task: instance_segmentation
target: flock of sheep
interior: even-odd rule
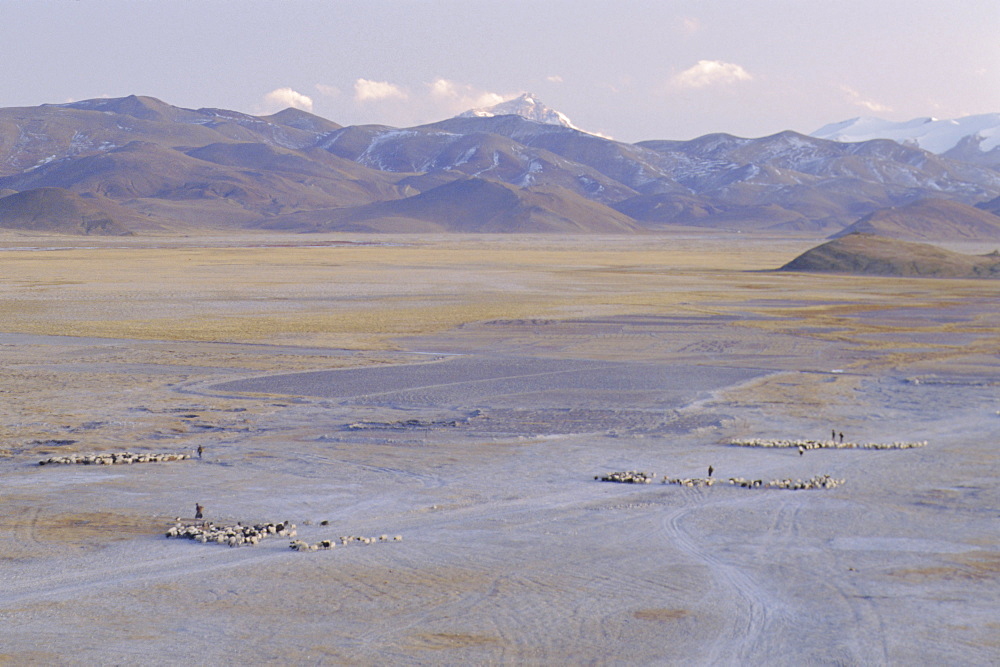
[[[254,546],[260,541],[272,535],[294,537],[297,533],[296,526],[288,522],[249,525],[245,526],[240,523],[232,526],[222,525],[218,526],[210,522],[202,522],[193,524],[178,523],[166,531],[166,538],[184,538],[204,543],[214,543],[225,544],[231,547],[246,546]]]
[[[603,476],[595,476],[595,480],[623,483],[642,483],[649,484],[656,475],[655,473],[650,473],[638,471],[625,471],[621,472],[613,472]]]
[[[190,459],[192,455],[181,453],[140,454],[129,452],[114,452],[116,453],[92,454],[77,454],[54,457],[39,461],[39,466],[55,464],[67,465],[72,464],[95,465],[105,465],[179,461]]]
[[[801,452],[807,450],[830,448],[841,449],[866,449],[875,450],[908,449],[927,446],[927,441],[915,442],[871,443],[837,442],[833,440],[820,441],[812,440],[755,439],[738,439],[730,441],[730,445],[748,447],[781,448],[798,448]]]
[[[272,535],[294,537],[298,534],[296,526],[288,522],[247,525],[216,525],[210,522],[186,524],[179,522],[165,532],[167,538],[184,538],[200,542],[225,544],[231,547],[252,546]],[[800,455],[809,450],[826,448],[886,450],[891,449],[907,449],[926,446],[928,442],[862,443],[808,440],[760,439],[734,439],[729,443],[734,446],[773,448],[797,448]],[[179,461],[193,458],[190,454],[181,453],[139,454],[128,451],[102,454],[78,454],[55,457],[39,461],[39,465],[62,464],[105,465]],[[739,477],[728,478],[729,484],[747,488],[814,489],[830,489],[843,485],[845,481],[825,474],[815,476],[807,480],[778,479],[765,483],[761,480],[749,480]],[[595,480],[620,483],[649,484],[657,477],[656,473],[632,470],[595,476]],[[711,477],[712,467],[707,478],[664,478],[661,483],[693,487],[712,487],[717,480]],[[384,534],[377,537],[343,536],[339,538],[341,546],[353,543],[366,544],[403,540],[399,534],[391,538]],[[291,540],[289,547],[297,551],[310,551],[334,549],[334,540],[323,540],[314,544],[299,540]]]
[[[668,484],[679,485],[689,487],[713,486],[716,481],[716,479],[709,477],[705,478],[667,478],[663,479],[662,484]]]
[[[188,539],[203,543],[213,543],[224,544],[230,547],[253,546],[269,536],[297,537],[297,525],[286,522],[249,525],[238,523],[234,525],[219,525],[209,522],[186,524],[179,522],[166,531],[166,538]],[[402,535],[397,535],[391,538],[386,533],[376,537],[356,536],[339,536],[340,545],[359,544],[373,544],[379,542],[402,541]],[[333,549],[335,545],[333,540],[323,540],[314,544],[295,539],[290,542],[289,548],[296,551],[312,551]]]
[[[776,488],[797,490],[822,488],[827,489],[835,488],[844,484],[846,480],[842,479],[835,479],[825,473],[824,475],[817,475],[807,480],[793,480],[789,478],[776,480],[772,480],[767,483],[763,483],[762,480],[747,480],[743,478],[730,478],[729,483],[745,488]]]
[[[762,480],[747,480],[741,477],[729,478],[727,483],[745,488],[773,488],[799,490],[824,488],[828,489],[835,488],[845,483],[845,479],[835,479],[825,474],[815,476],[806,480],[797,479],[793,480],[789,478],[772,480],[766,483]],[[595,476],[601,481],[624,483],[649,484],[657,477],[656,473],[635,471],[611,472],[603,476]],[[716,483],[716,479],[708,477],[706,478],[664,478],[661,483],[693,487],[711,487]]]
[[[202,543],[219,543],[231,547],[254,546],[267,537],[277,536],[294,538],[297,534],[297,525],[287,522],[246,525],[238,522],[234,525],[217,525],[208,521],[199,521],[195,523],[184,523],[179,520],[165,532],[165,537],[170,538],[188,539]],[[192,454],[180,453],[139,454],[130,452],[117,452],[98,454],[77,454],[54,457],[39,461],[39,466],[80,464],[87,465],[106,465],[181,461],[193,458]],[[342,546],[353,543],[372,544],[377,542],[402,541],[402,535],[391,537],[384,534],[376,537],[358,536],[340,536],[339,540]],[[292,540],[289,546],[294,551],[315,551],[321,549],[331,549],[335,547],[333,540],[323,540],[313,545],[301,540]],[[202,507],[199,503],[196,507],[196,518],[201,518]],[[199,447],[198,454],[200,459],[203,450]],[[329,521],[322,521],[320,525],[328,525]]]
[[[336,547],[332,540],[324,540],[314,544],[310,544],[302,540],[293,540],[290,544],[291,549],[297,551],[315,551],[321,549],[328,550]],[[386,542],[390,541],[389,536],[384,534],[377,537],[349,536],[341,536],[340,541],[341,545],[348,545],[354,542],[361,544],[372,544],[378,542]],[[390,540],[398,542],[403,540],[401,535],[396,535]]]
[[[833,438],[824,441],[803,439],[790,440],[784,439],[732,439],[729,444],[735,446],[771,448],[797,448],[800,455],[809,450],[828,448],[843,449],[889,450],[894,449],[908,449],[927,446],[927,441],[915,442],[865,443],[844,442],[842,433],[839,441]],[[747,488],[772,488],[797,490],[814,489],[831,489],[843,485],[846,480],[833,478],[828,474],[814,476],[806,480],[785,478],[772,480],[766,483],[762,480],[748,480],[741,477],[728,478],[729,484]],[[595,476],[595,480],[620,483],[649,484],[657,477],[656,473],[631,470],[609,473],[602,476]],[[717,480],[712,478],[713,467],[709,466],[707,478],[664,478],[661,483],[693,487],[712,487]]]

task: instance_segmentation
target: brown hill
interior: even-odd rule
[[[157,144],[171,148],[180,146],[197,147],[224,141],[266,143],[286,148],[304,148],[314,145],[323,134],[339,128],[337,124],[304,112],[288,110],[264,118],[220,109],[186,109],[172,106],[154,98],[134,95],[122,98],[86,100],[67,104],[0,108],[0,176],[15,175],[55,161],[99,154],[138,141]]]
[[[58,160],[2,181],[20,191],[48,187],[54,187],[114,199],[126,207],[143,213],[143,227],[168,227],[176,223],[214,227],[253,224],[266,217],[283,213],[362,204],[401,197],[393,182],[403,176],[374,171],[321,150],[294,151],[257,143],[216,143],[183,152],[154,143],[134,141],[122,147],[70,160]]]
[[[1000,216],[983,209],[953,201],[938,199],[925,199],[903,206],[879,209],[864,217],[832,237],[836,238],[856,233],[862,233],[908,240],[937,240],[1000,241]]]
[[[9,195],[0,199],[0,228],[88,235],[126,235],[130,233],[127,225],[138,216],[104,197],[84,197],[63,188],[39,188]]]
[[[856,233],[830,241],[806,252],[781,267],[779,271],[809,272],[911,277],[970,278],[1000,278],[1000,253],[996,252],[981,256],[961,254],[927,244],[910,242],[867,234]]]
[[[637,228],[628,217],[601,204],[560,188],[519,188],[498,182],[472,178],[448,183],[408,198],[352,208],[287,215],[265,224],[267,228],[393,232],[414,232],[551,233],[555,232],[612,233],[634,233]]]

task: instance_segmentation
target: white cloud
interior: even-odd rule
[[[269,106],[280,106],[283,108],[292,107],[311,112],[313,107],[313,100],[309,97],[298,92],[289,87],[284,87],[273,90],[264,96],[265,103]]]
[[[845,85],[841,85],[840,89],[850,103],[856,106],[862,107],[876,113],[891,112],[892,108],[870,99],[864,97],[857,91]]]
[[[430,91],[433,96],[441,98],[454,96],[458,94],[456,84],[452,81],[440,77],[430,84]]]
[[[387,82],[374,81],[362,78],[358,78],[354,85],[355,100],[360,102],[373,101],[377,101],[389,99],[405,99],[408,97],[406,92],[400,87],[394,84]]]
[[[439,77],[429,84],[430,94],[435,102],[444,106],[450,111],[461,112],[469,109],[492,106],[509,99],[497,93],[480,90],[468,84],[460,84],[450,80]]]
[[[701,29],[701,21],[696,17],[684,17],[682,20],[682,28],[685,33],[689,34],[693,34],[697,32]]]
[[[557,75],[546,76],[546,81],[553,83],[563,83],[563,79],[561,76]]]
[[[670,83],[681,88],[700,88],[708,86],[721,84],[726,85],[742,81],[748,81],[754,78],[741,65],[714,60],[700,60],[697,64],[673,76]]]
[[[317,83],[314,88],[323,95],[329,97],[337,97],[341,94],[341,90],[337,87],[332,85]]]

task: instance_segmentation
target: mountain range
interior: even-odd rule
[[[344,126],[294,108],[263,117],[218,109],[183,109],[146,96],[89,100],[64,104],[0,109],[0,227],[107,234],[207,228],[396,232],[437,231],[642,233],[684,226],[745,231],[768,229],[834,235],[883,210],[903,211],[923,219],[917,238],[1000,239],[1000,172],[989,160],[965,158],[952,148],[940,155],[915,145],[879,138],[849,143],[787,131],[754,140],[716,133],[688,141],[654,140],[630,144],[578,130],[567,118],[528,95],[431,124],[408,128],[373,125]],[[906,237],[910,228],[905,224],[890,233]]]
[[[860,117],[827,125],[812,133],[811,136],[842,142],[857,142],[875,139],[890,139],[906,145],[911,145],[947,157],[993,167],[1000,167],[1000,113],[990,113],[953,119],[919,118],[903,122],[894,122],[872,117]]]

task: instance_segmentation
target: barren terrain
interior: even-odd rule
[[[1000,659],[997,435],[1000,431],[1000,314],[993,282],[769,273],[816,242],[716,234],[584,238],[475,236],[264,235],[85,239],[4,233],[0,245],[0,664],[209,664],[218,662],[372,664],[996,664]],[[283,537],[240,548],[165,538],[176,517],[192,522],[195,503],[216,523],[292,521],[307,543],[353,535],[400,535],[403,539],[295,553]],[[829,438],[831,428],[858,442],[929,441],[910,451],[756,449],[729,446],[734,437]],[[37,465],[40,460],[69,453],[197,451],[202,459],[127,465]],[[710,464],[719,483],[710,487],[601,483],[594,478],[612,471],[647,470],[664,477],[704,477]],[[806,478],[822,473],[847,480],[837,489],[792,490],[729,486],[727,478]]]

